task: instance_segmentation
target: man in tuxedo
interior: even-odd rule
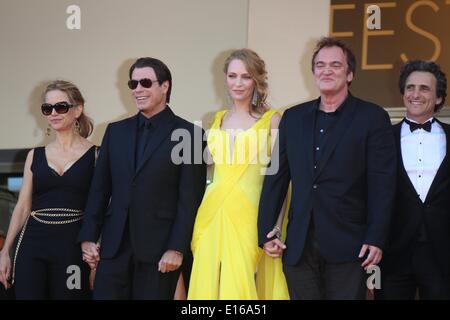
[[[203,144],[202,129],[175,115],[169,106],[172,83],[171,72],[162,61],[152,58],[140,58],[130,67],[128,84],[139,112],[135,116],[108,125],[101,146],[79,237],[85,259],[92,267],[96,267],[99,255],[96,243],[101,236],[101,246],[94,287],[94,299],[173,299],[183,257],[189,250],[195,216],[203,195],[206,179],[206,167],[202,160]]]
[[[393,126],[398,156],[398,181],[392,222],[385,256],[381,264],[381,290],[375,290],[376,299],[414,299],[417,295],[422,299],[450,299],[450,161],[448,155],[450,126],[441,122],[435,118],[435,114],[443,107],[446,96],[447,78],[436,63],[418,60],[409,62],[402,67],[399,83],[400,91],[403,96],[403,103],[406,108],[406,117],[399,123]]]
[[[283,248],[283,266],[291,299],[365,299],[366,290],[364,269],[380,261],[387,235],[394,197],[396,170],[396,158],[394,141],[387,112],[377,105],[354,97],[348,90],[354,77],[356,61],[354,55],[348,47],[340,41],[332,38],[323,38],[318,43],[312,58],[312,70],[320,95],[318,99],[304,103],[286,110],[280,123],[277,141],[279,152],[272,155],[279,157],[279,170],[273,175],[266,175],[260,202],[258,223],[259,243],[270,256],[279,256]],[[292,181],[292,192],[285,245],[277,238],[272,239],[273,229],[290,181]]]

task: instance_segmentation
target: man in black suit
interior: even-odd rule
[[[278,256],[284,248],[283,266],[291,299],[364,299],[366,293],[364,268],[378,263],[381,259],[391,215],[395,187],[396,163],[395,147],[388,114],[380,107],[352,96],[348,90],[355,73],[355,58],[350,49],[337,39],[325,38],[318,42],[312,61],[312,71],[321,95],[318,99],[295,106],[285,111],[279,127],[278,142],[279,169],[276,174],[266,176],[261,197],[258,223],[260,244],[270,256]],[[269,240],[289,184],[292,179],[292,193],[285,246],[277,238]]]
[[[392,127],[396,141],[398,157],[398,179],[393,217],[385,256],[381,264],[381,290],[375,290],[376,299],[415,299],[417,291],[420,299],[450,299],[450,160],[448,154],[450,131],[450,126],[439,121],[434,116],[444,105],[446,96],[447,78],[436,63],[418,60],[405,63],[400,76],[399,85],[406,111],[406,118]]]
[[[202,159],[202,129],[175,115],[167,104],[170,100],[172,81],[170,71],[164,63],[154,58],[140,58],[130,68],[128,85],[132,91],[139,113],[133,117],[110,124],[107,128],[103,139],[89,196],[82,228],[79,235],[85,260],[94,268],[98,259],[98,249],[96,244],[101,234],[101,247],[94,288],[94,299],[172,299],[183,259],[189,250],[195,216],[203,195],[206,179],[206,168]]]

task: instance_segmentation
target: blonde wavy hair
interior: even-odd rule
[[[68,81],[62,80],[56,80],[49,83],[46,88],[43,95],[43,101],[48,92],[57,90],[66,93],[70,101],[69,102],[75,106],[79,106],[80,105],[84,106],[85,100],[82,95],[79,89],[72,83]],[[91,134],[93,130],[93,123],[91,119],[85,115],[83,110],[80,116],[77,120],[79,123],[79,133],[83,138],[87,138]]]
[[[254,81],[257,98],[255,105],[252,101],[251,111],[255,112],[259,114],[264,114],[269,108],[266,101],[268,95],[268,91],[267,74],[265,63],[257,53],[252,50],[247,48],[237,50],[233,51],[226,60],[224,66],[223,70],[226,75],[229,65],[233,60],[237,59],[243,62],[245,66],[247,71],[250,75]]]

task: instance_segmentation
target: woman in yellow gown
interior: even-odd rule
[[[248,49],[242,49],[233,52],[226,61],[224,68],[228,91],[233,101],[232,109],[218,112],[208,133],[208,148],[214,163],[213,182],[208,186],[196,218],[191,246],[194,258],[187,299],[289,299],[287,287],[280,258],[275,259],[268,256],[258,247],[257,232],[257,219],[259,199],[266,169],[270,159],[271,147],[274,135],[270,132],[277,128],[280,118],[279,112],[266,108],[267,86],[267,75],[264,62],[256,53]],[[281,216],[278,223],[282,221]]]

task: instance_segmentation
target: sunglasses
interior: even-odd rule
[[[64,101],[56,103],[53,105],[46,103],[42,104],[41,107],[42,114],[46,116],[52,114],[53,109],[55,110],[57,114],[64,114],[68,112],[71,107],[73,107],[74,106],[70,104],[67,102]]]
[[[160,82],[157,80],[152,80],[148,78],[142,78],[144,79],[136,80],[129,80],[128,83],[128,87],[132,90],[136,89],[139,83],[142,87],[146,88],[150,88],[154,82]]]

